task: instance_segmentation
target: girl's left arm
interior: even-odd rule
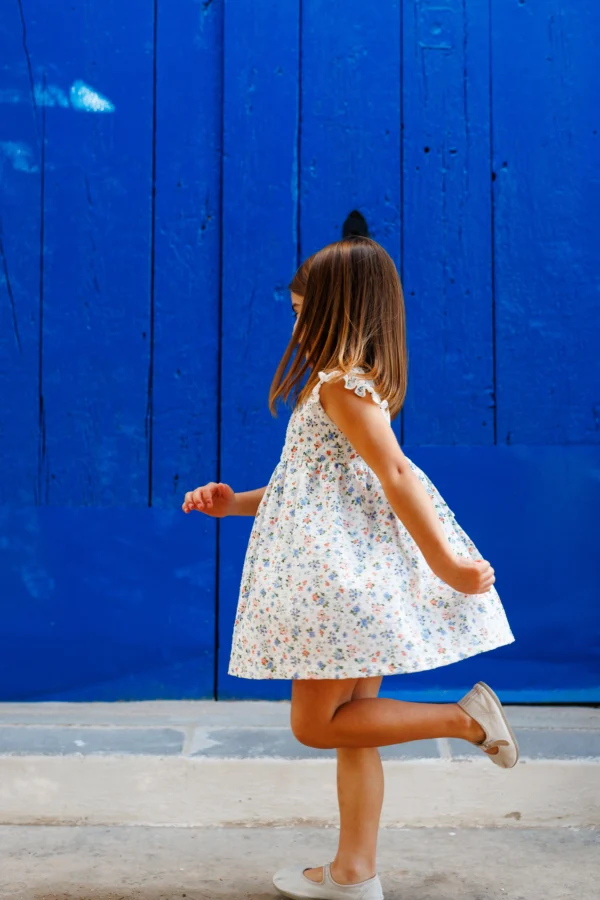
[[[255,516],[266,489],[265,487],[245,492],[235,492],[228,484],[211,482],[208,484],[186,493],[182,508],[186,514],[195,510],[210,516],[219,518],[229,516]]]

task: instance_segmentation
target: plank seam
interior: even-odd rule
[[[217,482],[221,482],[222,468],[222,435],[223,419],[222,414],[223,392],[223,319],[224,227],[224,170],[225,116],[225,4],[221,3],[220,23],[221,35],[220,74],[220,120],[219,125],[220,135],[219,158],[219,243],[218,312],[217,381],[217,424],[216,435],[217,441],[216,454]],[[221,519],[216,519],[215,555],[215,606],[213,695],[215,700],[219,700],[220,624],[220,592],[221,570],[220,564],[221,550]]]
[[[298,78],[297,101],[297,136],[296,159],[296,236],[297,240],[296,255],[296,264],[298,268],[302,263],[301,206],[302,171],[302,126],[303,122],[302,113],[303,92],[302,88],[303,84],[303,0],[299,0],[298,7]]]
[[[468,195],[470,187],[469,181],[470,167],[469,161],[470,139],[471,136],[470,131],[468,93],[468,21],[467,0],[462,0],[463,28],[463,45],[462,49],[463,57],[463,116],[465,128],[465,163],[464,167],[465,177],[465,193]]]
[[[400,0],[399,11],[399,68],[400,90],[400,151],[399,155],[400,173],[400,276],[404,294],[404,225],[405,201],[404,142],[404,1]],[[400,444],[405,445],[405,409],[403,404],[400,414]]]
[[[15,339],[19,353],[22,357],[22,346],[19,333],[18,322],[14,293],[12,287],[6,254],[4,249],[3,238],[3,229],[2,220],[0,217],[0,259],[2,266],[11,313]]]
[[[496,297],[496,263],[495,258],[496,236],[495,179],[494,166],[494,130],[493,79],[493,30],[492,25],[493,17],[492,0],[488,0],[489,68],[489,117],[490,151],[490,227],[491,255],[490,259],[492,338],[492,379],[493,401],[493,435],[494,445],[498,445],[498,412],[497,389],[497,349],[496,342],[497,320]]]
[[[157,88],[158,0],[154,0],[153,43],[153,71],[152,98],[153,102],[152,123],[151,193],[150,271],[149,343],[148,377],[147,382],[147,401],[145,426],[148,458],[148,507],[152,507],[153,503],[153,410],[154,364],[155,317],[155,259],[156,237],[156,194],[157,160],[156,146],[157,132]]]
[[[22,30],[22,44],[26,60],[31,98],[34,115],[37,136],[40,137],[38,116],[38,112],[33,72],[27,39],[27,30],[22,3],[22,0],[17,0],[18,4]],[[45,95],[45,83],[44,85],[44,97]]]
[[[43,477],[46,458],[46,426],[44,402],[43,385],[44,287],[44,267],[45,257],[44,253],[45,235],[45,192],[46,130],[46,107],[44,106],[41,113],[40,185],[40,235],[39,258],[39,285],[38,362],[38,466],[35,504],[42,505]],[[46,73],[44,70],[43,79],[43,88],[46,93]],[[46,479],[45,503],[48,501],[48,484]]]

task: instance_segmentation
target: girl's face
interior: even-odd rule
[[[298,318],[302,307],[303,299],[301,296],[291,291],[291,303],[292,309],[295,319],[293,330],[294,332],[296,327]]]

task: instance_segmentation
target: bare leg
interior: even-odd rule
[[[351,698],[356,681],[336,680],[299,680],[292,683],[292,728],[298,740],[310,746],[322,749],[373,748],[416,740],[443,737],[454,737],[478,744],[486,737],[481,726],[456,704],[434,704],[406,702],[383,698]]]
[[[364,881],[376,875],[376,860],[377,842],[384,792],[383,769],[378,748],[349,748],[337,750],[337,782],[340,813],[340,832],[338,850],[331,869],[334,880],[340,884],[352,884]],[[358,680],[352,695],[353,699],[377,697],[382,679],[377,677]],[[322,867],[305,871],[306,876],[316,882],[321,882],[323,877]]]

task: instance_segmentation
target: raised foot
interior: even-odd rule
[[[519,751],[516,737],[508,721],[500,700],[491,688],[483,682],[478,682],[458,703],[459,708],[472,720],[465,724],[464,738],[482,749],[491,757],[494,764],[506,769],[514,768],[519,758]]]
[[[481,725],[468,713],[456,703],[457,714],[462,721],[463,730],[461,736],[463,739],[475,745],[480,745],[486,738],[485,732]],[[491,755],[498,753],[498,747],[483,751]]]

